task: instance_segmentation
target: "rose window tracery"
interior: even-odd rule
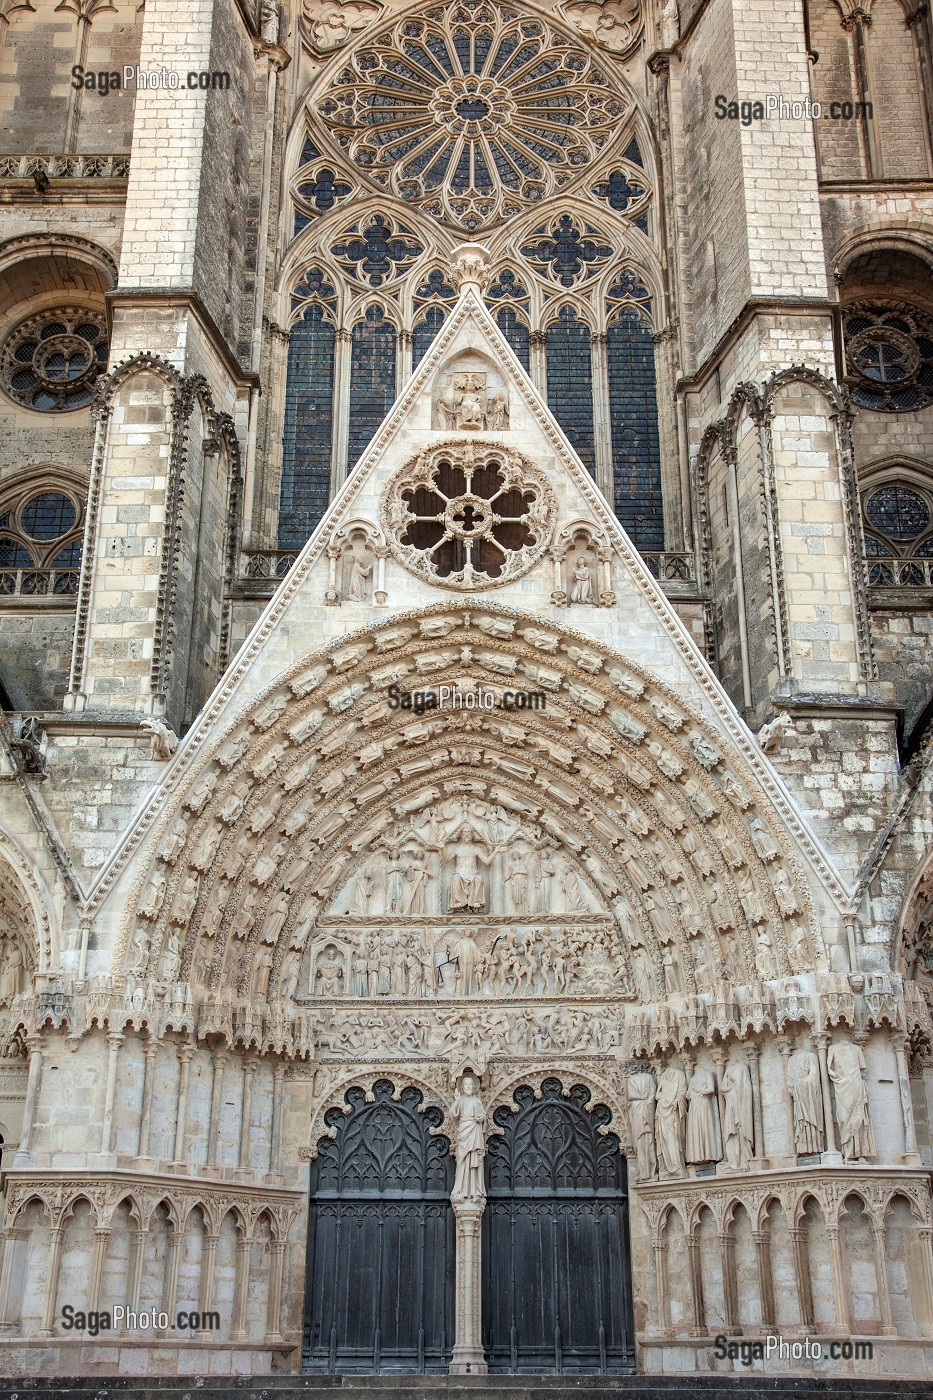
[[[393,552],[408,569],[426,579],[450,587],[467,589],[504,583],[527,571],[545,551],[552,533],[557,504],[550,488],[529,461],[520,454],[481,444],[440,447],[424,454],[398,474],[388,489],[383,514]]]
[[[531,202],[548,198],[582,173],[620,130],[631,105],[611,84],[593,56],[544,21],[483,0],[468,0],[389,25],[347,63],[317,107],[338,143],[358,166],[397,197],[423,206],[428,213],[472,231],[517,214]]]
[[[42,412],[71,410],[87,406],[92,401],[95,382],[107,364],[108,345],[105,321],[102,313],[84,308],[57,308],[31,317],[19,324],[7,339],[2,355],[4,388],[14,400],[28,407]]]
[[[608,244],[593,237],[596,231],[567,214],[563,214],[551,226],[535,230],[534,241],[521,247],[521,253],[541,276],[567,288],[588,278],[601,268],[613,254],[613,248]]]

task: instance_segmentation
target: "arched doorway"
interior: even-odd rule
[[[590,1091],[577,1083],[566,1092],[558,1078],[544,1080],[539,1098],[528,1085],[514,1091],[515,1108],[499,1107],[493,1121],[502,1131],[489,1139],[486,1160],[487,1201],[483,1237],[483,1341],[490,1372],[537,1373],[634,1372],[635,1362],[632,1312],[626,1163],[616,1134],[599,1132],[612,1120],[610,1110],[601,1103],[587,1111]]]
[[[333,1108],[324,1120],[337,1136],[322,1139],[312,1168],[303,1357],[304,1372],[369,1373],[446,1373],[453,1341],[454,1232],[450,1200],[455,1165],[446,1136],[431,1134],[444,1122],[440,1109],[424,1106],[421,1091],[408,1086],[394,1099],[395,1085],[382,1078],[373,1085],[371,1103],[361,1088],[350,1088],[345,1097],[350,1113]]]

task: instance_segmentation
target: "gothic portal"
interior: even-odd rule
[[[933,226],[929,4],[896,0],[185,0],[0,0],[0,1055],[0,1372],[10,1375],[524,1374],[733,1373],[715,1338],[825,1343],[829,1378],[933,1375]],[[105,1337],[65,1325],[77,1313],[112,1317]]]

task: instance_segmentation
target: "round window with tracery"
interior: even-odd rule
[[[41,412],[71,410],[87,406],[92,401],[95,382],[107,364],[108,346],[103,314],[83,308],[58,308],[33,316],[20,323],[7,338],[2,351],[2,373],[5,390],[17,403]]]
[[[585,173],[599,153],[621,133],[632,105],[588,49],[539,17],[487,0],[459,0],[454,5],[433,7],[407,19],[394,20],[347,62],[317,106],[334,139],[363,173],[407,202],[421,205],[426,213],[472,231],[514,216],[532,203],[546,199]]]
[[[844,315],[843,332],[847,369],[853,385],[853,399],[862,407],[878,411],[901,412],[919,409],[933,401],[933,321],[905,307],[861,304],[848,308]]]
[[[500,585],[525,573],[544,553],[552,536],[557,500],[544,478],[523,455],[478,443],[441,446],[423,454],[398,474],[387,490],[382,519],[395,556],[414,573],[443,586],[460,589]]]

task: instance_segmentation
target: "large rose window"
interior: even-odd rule
[[[319,104],[319,111],[350,158],[382,186],[433,215],[472,231],[512,216],[560,190],[589,167],[594,158],[621,129],[629,107],[592,55],[542,20],[484,0],[465,1],[390,24],[344,66]]]
[[[545,552],[552,533],[556,503],[550,487],[525,457],[478,443],[443,447],[427,452],[400,472],[388,488],[383,515],[392,550],[405,566],[430,581],[462,590],[505,583],[525,572]]]

